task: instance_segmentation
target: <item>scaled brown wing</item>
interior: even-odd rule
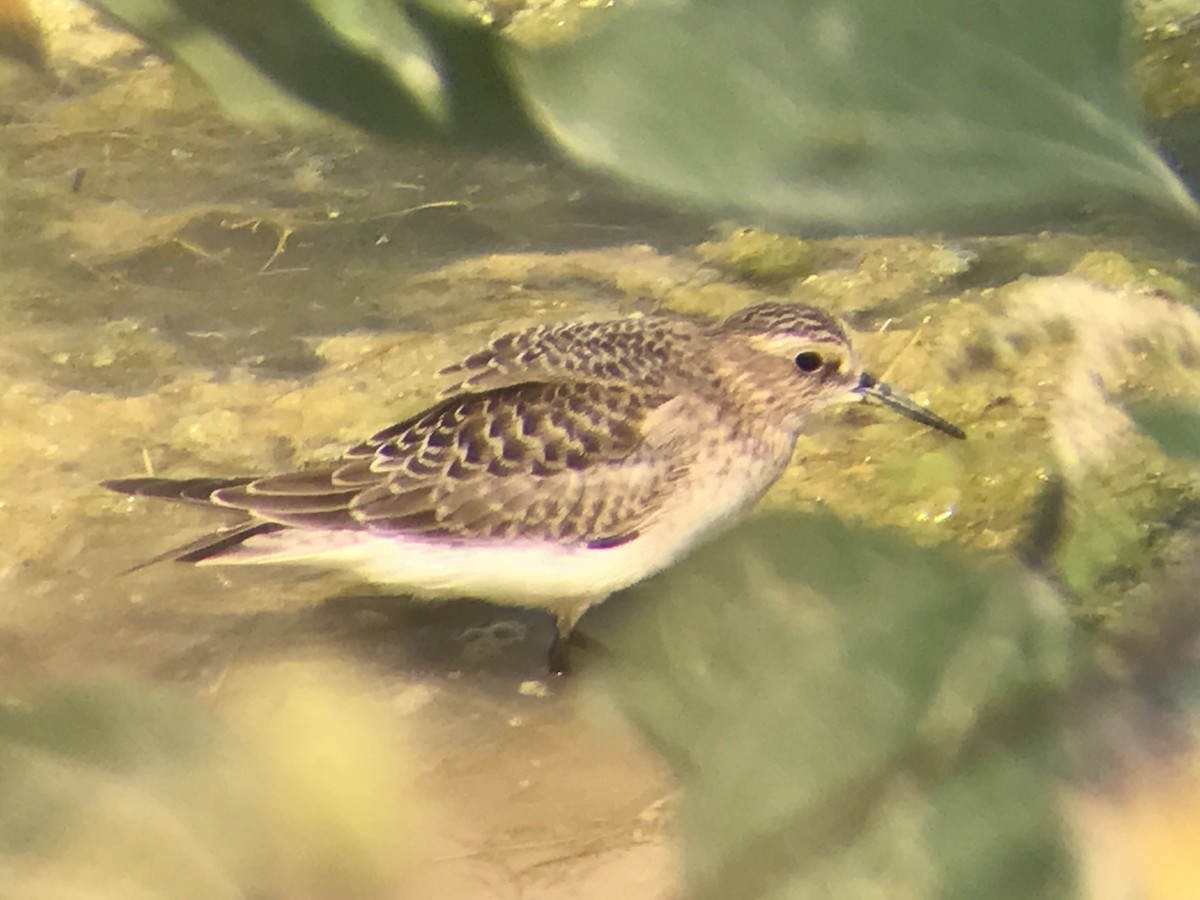
[[[616,385],[633,384],[660,388],[666,385],[680,359],[689,357],[688,344],[701,330],[701,325],[691,319],[654,317],[548,324],[499,336],[485,348],[457,364],[442,369],[440,374],[457,376],[460,380],[445,391],[447,395],[470,391],[481,391],[525,382],[531,379],[598,382]]]
[[[261,519],[298,527],[358,528],[380,533],[433,535],[466,540],[523,537],[608,546],[629,538],[659,509],[672,486],[687,470],[646,445],[647,415],[671,399],[671,394],[605,384],[573,382],[533,382],[455,396],[349,450],[342,466],[322,470],[271,476],[215,493],[215,502],[249,511]]]

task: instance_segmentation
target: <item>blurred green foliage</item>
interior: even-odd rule
[[[388,712],[366,698],[367,688],[340,666],[306,663],[235,675],[219,715],[187,693],[135,682],[104,682],[85,686],[47,684],[6,697],[0,708],[0,895],[9,900],[71,897],[83,900],[264,898],[345,897],[402,899],[414,895],[424,818],[408,779],[411,773],[402,743],[397,744]]]
[[[1071,864],[1056,805],[1062,700],[1075,666],[1065,611],[1049,589],[1015,570],[974,568],[944,551],[916,548],[901,537],[849,526],[828,515],[776,514],[757,518],[670,570],[630,590],[627,620],[608,645],[617,658],[609,674],[620,706],[665,754],[683,781],[688,883],[696,898],[963,897],[1069,896],[1072,889]]]
[[[524,47],[446,3],[357,0],[266,0],[252,4],[204,0],[95,0],[156,44],[167,47],[205,80],[232,109],[253,117],[292,120],[302,108],[291,96],[380,133],[535,150],[554,144],[580,162],[686,204],[751,217],[761,224],[857,231],[1036,223],[1047,207],[1137,198],[1194,222],[1196,205],[1150,144],[1129,90],[1122,0],[995,0],[966,4],[951,0],[847,0],[834,4],[782,0],[642,2],[591,17],[584,32],[549,45]]]

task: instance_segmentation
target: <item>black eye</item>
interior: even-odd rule
[[[823,365],[824,360],[821,354],[815,351],[805,351],[798,354],[795,358],[794,362],[798,369],[803,372],[809,373],[817,371]]]

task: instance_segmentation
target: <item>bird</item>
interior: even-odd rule
[[[502,605],[542,609],[554,616],[555,634],[546,662],[551,673],[566,673],[571,636],[582,613],[611,595],[671,565],[696,544],[749,511],[786,469],[805,420],[827,405],[856,400],[870,401],[959,440],[964,431],[863,370],[845,324],[812,306],[772,302],[748,306],[722,319],[656,314],[601,321],[545,324],[501,335],[478,352],[440,372],[454,381],[435,404],[351,447],[336,463],[276,474],[189,478],[133,477],[102,482],[116,492],[236,511],[239,521],[157,557],[195,565],[302,564],[342,568],[423,599],[476,598]]]

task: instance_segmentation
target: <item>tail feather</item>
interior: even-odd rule
[[[228,551],[238,547],[249,538],[259,535],[272,533],[285,530],[288,526],[272,522],[251,522],[239,527],[224,530],[207,535],[189,544],[171,551],[175,562],[194,563],[224,555]]]
[[[102,482],[103,486],[119,493],[211,507],[222,508],[211,499],[217,490],[244,486],[259,476],[242,476],[233,478],[211,478],[171,479],[151,477],[119,479]],[[208,534],[196,540],[168,550],[129,568],[122,574],[128,574],[166,560],[188,563],[196,563],[233,553],[246,540],[257,535],[273,533],[288,528],[283,524],[251,519]]]
[[[239,547],[246,540],[257,535],[268,534],[287,529],[286,525],[270,522],[247,522],[236,526],[211,533],[186,544],[172,548],[127,569],[121,574],[129,574],[163,561],[172,561],[193,564],[223,556]]]
[[[201,477],[186,479],[173,479],[149,477],[110,480],[102,482],[102,486],[114,491],[135,496],[149,497],[171,501],[207,505],[215,505],[211,499],[214,492],[222,489],[240,487],[255,480],[260,476],[242,476],[230,478]]]

